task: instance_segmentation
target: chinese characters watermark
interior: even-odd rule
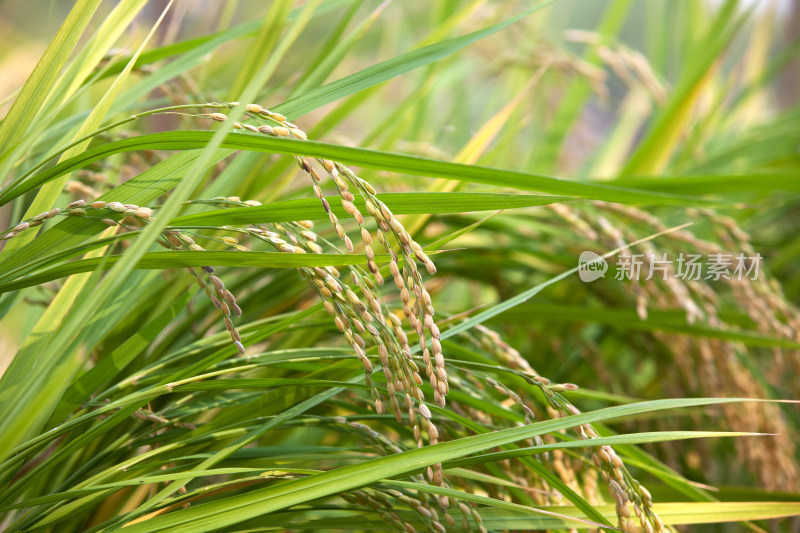
[[[623,254],[618,257],[614,272],[614,279],[622,281],[635,281],[657,279],[665,281],[670,277],[685,281],[757,280],[762,257],[759,253],[749,256],[743,253],[731,253],[719,252],[705,255],[688,253],[681,253],[676,257],[669,257],[667,253]],[[590,282],[605,276],[610,266],[603,257],[591,251],[585,251],[580,254],[578,271],[581,281]]]

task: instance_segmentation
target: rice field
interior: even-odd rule
[[[435,0],[428,2],[330,0],[193,2],[186,0],[5,0],[0,12],[0,329],[0,532],[396,531],[441,533],[466,531],[793,532],[800,528],[800,412],[796,405],[800,367],[800,181],[800,5],[790,2],[627,0]]]

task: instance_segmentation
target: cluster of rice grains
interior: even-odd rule
[[[423,382],[417,365],[412,358],[408,339],[399,317],[383,306],[377,293],[377,287],[383,284],[384,278],[376,261],[373,247],[374,239],[388,256],[389,270],[400,297],[404,316],[417,336],[436,405],[443,408],[449,388],[438,328],[435,322],[431,297],[424,285],[418,262],[432,276],[436,271],[434,264],[391,211],[377,196],[374,188],[343,164],[318,157],[316,161],[335,185],[343,208],[358,224],[369,273],[358,267],[350,268],[351,286],[345,282],[337,269],[330,267],[305,268],[300,271],[315,288],[336,325],[362,362],[377,413],[384,413],[384,401],[372,378],[373,366],[367,354],[368,345],[363,336],[368,336],[376,350],[387,382],[388,402],[398,422],[402,422],[405,412],[419,446],[423,445],[422,432],[427,432],[429,443],[436,444],[440,438],[420,386]],[[272,232],[262,225],[246,230],[285,252],[322,252],[310,222],[274,224]],[[258,126],[247,123],[233,122],[234,129],[273,136],[306,140],[306,134],[280,114],[271,112],[256,104],[248,104],[246,113],[252,119],[271,123]],[[312,187],[338,237],[350,253],[356,249],[322,191],[320,170],[307,158],[295,154],[298,165],[311,179]],[[355,196],[351,189],[363,197],[367,212],[377,226],[375,238],[365,226],[365,218],[355,203]],[[442,481],[441,466],[436,464],[429,474],[430,479],[439,485]],[[220,122],[227,120],[226,115],[216,112],[206,116]],[[397,245],[400,255],[394,250],[393,243]]]
[[[649,533],[664,531],[665,526],[652,507],[652,498],[648,490],[630,474],[622,460],[609,445],[591,448],[591,461],[594,467],[581,458],[572,458],[561,450],[555,450],[542,454],[559,478],[571,489],[582,494],[593,506],[603,501],[596,489],[598,471],[615,505],[619,529],[631,533],[639,530],[633,518],[634,514],[642,528]],[[506,372],[522,377],[524,381],[540,390],[547,404],[545,414],[551,419],[580,414],[580,411],[561,393],[576,390],[577,386],[571,383],[554,383],[537,373],[517,350],[505,343],[497,333],[482,326],[477,326],[466,335],[477,347],[489,353],[506,368]],[[465,376],[475,389],[493,389],[507,400],[502,404],[507,407],[517,406],[522,410],[526,425],[534,422],[537,417],[535,405],[528,399],[522,387],[516,392],[495,378],[476,371],[459,368],[459,373]],[[515,468],[510,462],[506,467],[514,482],[522,486],[539,489],[532,493],[538,505],[565,505],[564,496],[529,469]],[[600,436],[589,423],[576,427],[578,439],[586,440],[596,439]],[[483,418],[483,422],[490,427],[500,422],[481,410],[467,414],[472,418]],[[556,442],[555,438],[548,435],[544,439],[536,438],[529,446]],[[502,493],[496,493],[494,497],[503,498]]]
[[[109,202],[98,200],[88,203],[84,200],[76,200],[64,208],[56,208],[27,219],[0,233],[0,240],[8,240],[27,230],[41,226],[47,220],[59,216],[67,216],[97,219],[107,226],[129,231],[139,231],[144,224],[150,221],[154,213],[153,209],[132,204],[124,204],[115,201]],[[233,295],[224,285],[221,279],[214,275],[214,267],[204,266],[200,268],[186,267],[216,308],[224,314],[224,323],[238,352],[243,356],[245,352],[241,337],[232,321],[232,315],[241,316],[242,312]],[[187,230],[167,229],[157,241],[162,246],[170,250],[204,251],[203,247],[195,242]],[[235,238],[224,237],[216,240],[242,250],[246,250]]]
[[[721,338],[676,335],[656,330],[650,334],[658,342],[656,346],[646,340],[648,350],[658,349],[675,363],[659,367],[658,395],[664,397],[707,396],[769,398],[771,394],[763,383],[771,383],[778,390],[792,391],[795,387],[793,381],[800,371],[800,353],[793,349],[771,348],[771,358],[752,358],[749,353],[760,348]],[[726,322],[719,311],[725,301],[748,316],[761,334],[791,341],[800,341],[800,312],[782,295],[780,286],[762,268],[757,278],[722,277],[714,282],[703,279],[684,280],[677,276],[673,265],[668,263],[667,276],[656,275],[650,280],[629,281],[612,284],[630,295],[642,320],[647,319],[649,309],[683,309],[688,323],[700,323],[719,330],[732,329],[733,325]],[[739,458],[764,487],[770,490],[795,491],[800,487],[800,474],[796,461],[796,433],[778,405],[766,402],[721,405],[719,412],[723,415],[725,428],[771,434],[767,440],[735,439],[735,445]],[[583,249],[586,241],[611,249],[667,229],[667,225],[655,216],[634,207],[597,202],[584,207],[556,204],[550,207],[586,240],[576,248]],[[756,257],[747,234],[731,219],[714,212],[689,209],[685,214],[690,218],[707,224],[717,242],[703,240],[689,230],[674,231],[659,238],[658,250],[650,243],[639,244],[636,251],[624,251],[621,256],[637,253],[642,262],[641,272],[649,271],[651,260],[665,253],[674,259],[682,252],[710,257],[714,254],[741,253],[748,257]],[[597,374],[600,379],[609,378],[603,385],[610,387],[614,378],[602,369],[603,357],[586,357],[598,365]],[[698,440],[691,446],[705,455],[707,443]],[[680,468],[680,454],[670,459],[674,466]],[[769,359],[769,364],[760,369],[752,365]],[[762,371],[767,379],[757,377]]]
[[[431,421],[432,413],[425,404],[418,369],[412,357],[408,339],[398,315],[390,312],[381,302],[376,292],[383,279],[372,246],[374,240],[355,201],[351,188],[363,197],[367,212],[377,225],[376,236],[389,261],[389,270],[400,296],[404,316],[417,336],[436,404],[443,408],[449,387],[438,327],[434,321],[430,295],[425,288],[417,262],[431,274],[437,272],[433,263],[384,203],[377,198],[374,188],[343,164],[325,159],[315,159],[336,186],[344,211],[354,218],[359,227],[369,272],[357,267],[351,268],[352,286],[348,286],[336,268],[305,268],[300,271],[315,288],[336,325],[362,362],[377,413],[384,412],[383,400],[372,379],[373,365],[367,354],[366,334],[377,351],[386,380],[390,406],[399,424],[406,412],[418,446],[423,446],[421,430],[426,430],[431,444],[439,441],[439,428]],[[593,450],[592,459],[596,468],[585,468],[583,474],[583,492],[595,499],[593,492],[598,471],[606,483],[616,506],[620,529],[635,531],[634,513],[645,531],[663,531],[663,523],[653,511],[650,495],[630,474],[612,448],[604,446]],[[498,360],[522,373],[528,382],[540,388],[548,402],[547,414],[552,417],[575,415],[580,412],[559,393],[576,388],[571,384],[553,384],[536,373],[525,360],[494,333],[479,326],[474,334],[483,339],[481,347],[490,351]],[[365,490],[344,495],[348,501],[370,506],[401,530],[412,531],[413,527],[394,513],[387,499],[393,497],[415,509],[436,530],[445,530],[423,492],[413,496],[393,491]],[[271,230],[261,225],[244,230],[286,252],[321,252],[310,222],[273,224]],[[260,124],[233,122],[234,130],[305,140],[306,134],[282,116],[251,103],[247,108],[249,119]],[[534,407],[523,396],[511,390],[496,379],[459,368],[468,388],[483,390],[488,385],[522,408],[527,424],[535,420]],[[355,248],[322,192],[320,173],[308,158],[294,155],[299,167],[310,176],[313,189],[338,237],[351,253]],[[554,470],[571,488],[580,491],[569,459],[560,451],[547,455]],[[528,469],[525,487],[543,486],[547,498],[539,503],[564,503],[561,495]],[[350,423],[374,440],[378,449],[401,451],[397,446],[363,424]],[[469,516],[480,531],[486,531],[476,509],[459,502],[466,530]],[[453,403],[453,409],[466,413],[473,419],[496,425],[486,413]],[[444,485],[440,464],[428,469],[428,479],[439,485]],[[591,439],[598,436],[590,424],[578,427],[578,438]],[[447,497],[438,500],[448,524],[453,520],[447,513]],[[223,123],[228,117],[221,113],[209,113],[208,117]],[[403,264],[392,246],[392,239],[398,247]],[[221,207],[228,199],[216,199]],[[514,467],[510,465],[507,472],[511,475]]]
[[[84,200],[77,200],[62,208],[55,208],[24,220],[12,227],[0,232],[0,240],[10,240],[22,232],[43,225],[46,220],[61,216],[71,216],[97,218],[108,226],[118,226],[130,230],[139,230],[137,223],[145,223],[149,221],[154,213],[152,209],[131,204],[123,204],[119,202],[107,202],[99,200],[89,203]]]
[[[214,275],[215,271],[212,266],[203,266],[199,268],[193,267],[187,267],[188,272],[193,276],[199,286],[217,309],[223,313],[223,321],[234,345],[241,356],[246,354],[242,339],[232,320],[232,315],[241,316],[242,311],[231,291],[224,287],[224,283],[218,276]],[[175,230],[167,230],[157,242],[162,246],[171,250],[181,250],[204,251],[203,247],[197,243],[188,233]],[[220,241],[238,249],[244,249],[235,238],[223,237]]]
[[[447,531],[447,526],[456,526],[456,520],[449,511],[449,502],[442,497],[435,499],[423,491],[415,491],[404,488],[400,490],[380,484],[369,488],[345,493],[341,495],[344,500],[351,504],[374,509],[386,522],[393,525],[400,531],[415,533],[416,529],[406,518],[409,514],[425,525],[428,531],[443,533]],[[403,452],[405,447],[361,422],[349,421],[343,417],[336,417],[331,421],[360,438],[381,455],[387,455]],[[461,526],[464,531],[478,530],[482,533],[488,532],[482,524],[483,520],[476,507],[458,501],[456,507],[461,515]],[[424,483],[423,476],[413,474],[412,479],[417,482]],[[451,486],[445,479],[441,484],[446,487]],[[401,506],[409,510],[400,515]]]

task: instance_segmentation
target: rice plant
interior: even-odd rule
[[[800,367],[796,229],[800,127],[796,80],[798,7],[787,3],[556,0],[548,2],[441,0],[424,3],[338,0],[191,2],[10,0],[0,12],[10,28],[0,69],[7,81],[0,135],[0,530],[9,532],[396,531],[794,531],[800,523],[800,417],[794,403]]]

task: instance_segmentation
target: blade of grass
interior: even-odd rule
[[[326,158],[368,168],[429,177],[439,177],[468,182],[538,191],[544,193],[589,198],[613,202],[663,205],[710,206],[716,204],[694,197],[630,189],[612,185],[570,180],[551,176],[473,165],[467,165],[402,154],[349,147],[316,141],[303,141],[246,134],[236,134],[228,137],[220,143],[222,147],[270,153],[295,154]],[[148,149],[185,150],[203,147],[215,133],[204,131],[183,131],[150,134],[101,145],[36,175],[0,197],[0,202],[4,202],[53,179],[62,174],[113,154],[128,151]]]
[[[659,115],[650,132],[628,161],[623,171],[625,175],[650,174],[660,174],[665,168],[690,117],[690,113],[696,101],[713,74],[713,68],[723,50],[730,42],[746,19],[746,14],[736,19],[737,0],[728,0],[723,7],[703,38],[694,49],[700,51],[687,66],[685,74],[667,106]]]
[[[281,36],[282,31],[287,22],[292,6],[292,0],[279,0],[271,3],[254,41],[247,46],[247,51],[238,71],[235,79],[231,86],[229,94],[231,100],[237,100],[243,91],[251,80],[252,73],[257,71],[259,66],[274,50]]]
[[[87,133],[97,130],[105,117],[131,71],[135,62],[136,57],[142,52],[160,24],[172,4],[171,0],[130,61],[108,89],[75,135],[75,140],[84,137]],[[65,175],[43,186],[26,212],[25,218],[29,218],[52,208],[69,176]],[[35,236],[34,231],[27,234],[22,235],[20,239],[9,242],[0,252],[0,257],[12,253],[32,240]],[[63,161],[84,152],[89,145],[90,141],[86,140],[73,146],[63,153],[59,161]],[[127,2],[136,8],[136,2]],[[131,14],[135,14],[138,9],[133,9]]]
[[[100,0],[78,0],[32,72],[0,126],[0,161],[4,161],[8,154],[24,135],[40,109],[73,49],[100,4]],[[5,176],[0,176],[4,182]]]
[[[367,260],[360,255],[324,254],[296,254],[276,252],[250,252],[226,251],[182,252],[148,252],[142,255],[134,269],[166,269],[193,266],[227,266],[273,268],[291,268],[332,266],[365,265]],[[125,255],[113,255],[100,258],[91,258],[70,262],[21,279],[15,282],[0,285],[0,293],[6,292],[40,284],[49,281],[85,272],[91,272],[97,270],[110,270],[125,259]]]
[[[3,440],[0,444],[0,458],[5,459],[9,450],[22,441],[27,434],[38,429],[41,423],[49,417],[60,394],[66,386],[80,363],[76,345],[73,349],[61,350],[66,344],[59,344],[59,327],[53,328],[54,324],[47,325],[54,334],[53,343],[46,346],[39,344],[42,360],[52,364],[45,364],[43,368],[51,368],[62,377],[57,382],[48,379],[48,373],[42,372],[27,376],[23,384],[25,393],[18,395],[19,402],[7,409],[7,415],[0,423],[0,430],[7,431],[16,438]],[[79,135],[96,129],[118,92],[133,63],[129,62],[129,69],[123,71],[111,86],[85,123]],[[75,332],[79,331],[88,321],[89,313],[76,312],[70,307],[76,302],[69,300],[60,306],[57,313],[66,321],[65,326],[72,322]],[[50,189],[44,188],[34,201],[28,212],[48,210],[60,191],[61,186],[56,181]],[[140,52],[151,37],[171,6],[171,0],[143,42],[139,50]],[[19,247],[11,244],[4,248],[0,254],[9,253]],[[74,283],[82,285],[91,278],[75,278]],[[69,365],[52,365],[58,360],[74,362]],[[45,388],[48,396],[46,400],[39,395]],[[75,323],[74,317],[81,315],[81,324]],[[0,393],[4,393],[3,381],[0,379]],[[104,298],[97,302],[101,305],[106,303]],[[33,396],[37,396],[37,401],[28,400]],[[93,306],[86,306],[83,311],[90,310]],[[68,151],[64,156],[69,156],[72,152]],[[28,240],[32,239],[34,235],[29,235]],[[84,335],[89,330],[83,329]]]
[[[180,510],[127,526],[131,533],[152,533],[168,530],[174,533],[191,532],[199,533],[225,527],[295,505],[360,487],[387,478],[401,476],[424,466],[455,459],[491,448],[582,424],[595,422],[663,409],[730,403],[744,400],[715,398],[711,399],[682,399],[660,400],[607,408],[591,412],[460,439],[339,468],[323,473],[265,488]]]

